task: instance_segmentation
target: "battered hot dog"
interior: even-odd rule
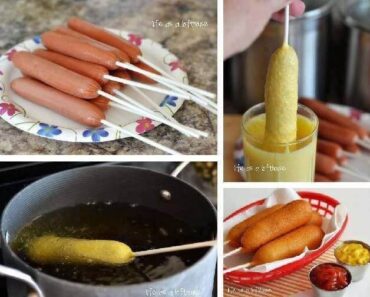
[[[255,254],[252,259],[252,265],[259,265],[276,261],[297,256],[303,252],[306,247],[311,250],[318,248],[321,244],[324,234],[320,227],[311,224],[303,226],[280,237],[271,241],[259,248]]]
[[[27,255],[33,262],[41,264],[70,264],[99,265],[121,265],[130,262],[134,259],[134,254],[129,246],[123,243],[111,240],[94,240],[60,237],[49,235],[45,235],[31,240],[26,251]]]
[[[361,138],[367,137],[366,129],[365,129],[349,117],[343,115],[327,106],[326,104],[317,100],[312,100],[305,98],[300,98],[300,102],[305,105],[312,109],[319,118],[337,124],[342,127],[345,127],[356,132]]]
[[[353,131],[349,129],[340,126],[324,120],[320,120],[319,125],[319,137],[323,138],[327,140],[335,142],[341,145],[350,145],[355,144],[358,139],[358,135]]]
[[[288,143],[296,140],[297,132],[298,89],[298,59],[294,49],[287,44],[285,44],[274,52],[270,60],[265,87],[266,124],[265,131],[265,143],[268,145],[272,143]]]
[[[110,46],[106,44],[100,42],[80,33],[69,28],[63,27],[61,26],[56,28],[52,31],[72,37],[76,38],[81,41],[86,42],[90,44],[103,50],[105,50],[111,52],[117,56],[120,61],[127,62],[130,60],[127,54],[116,48]]]
[[[92,127],[99,127],[101,124],[101,120],[105,119],[104,113],[97,107],[87,101],[64,93],[31,78],[25,77],[15,79],[11,83],[11,89],[24,98],[42,106],[50,109],[64,116],[81,124]]]
[[[99,65],[80,60],[70,57],[54,52],[47,50],[39,49],[35,51],[34,50],[34,54],[57,64],[82,75],[89,77],[93,79],[101,84],[106,84],[107,80],[104,77],[104,75],[110,74],[106,67]]]
[[[39,80],[46,84],[66,93],[84,99],[89,99],[97,97],[97,93],[101,87],[95,80],[81,75],[68,69],[31,53],[22,51],[23,52],[16,52],[13,56],[12,60],[15,66],[20,69],[23,74]]]
[[[128,41],[102,28],[83,20],[76,17],[71,17],[68,22],[68,26],[72,29],[90,37],[101,42],[109,45],[119,49],[124,52],[127,53],[131,61],[135,63],[138,62],[138,56],[142,55],[139,48]]]
[[[227,239],[229,242],[230,246],[235,247],[239,247],[241,244],[240,240],[246,228],[254,224],[264,218],[268,216],[284,206],[285,205],[279,204],[278,204],[268,208],[267,208],[250,217],[231,228],[229,232],[228,231]]]
[[[119,67],[115,63],[120,59],[113,53],[102,49],[73,37],[57,33],[58,32],[46,32],[41,35],[42,41],[45,47],[53,51],[69,56],[85,61],[101,65],[111,70],[117,69]]]
[[[315,225],[321,227],[323,220],[322,216],[317,212],[316,211],[312,211],[311,217],[307,224],[308,225]]]
[[[306,224],[310,221],[312,213],[311,206],[307,201],[300,199],[289,203],[280,209],[251,226],[246,229],[241,239],[241,243],[243,248],[243,252],[248,253],[254,252],[260,247],[268,242],[293,230],[301,226]]]

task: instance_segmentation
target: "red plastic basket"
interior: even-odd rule
[[[348,224],[348,214],[341,228],[334,237],[329,240],[326,244],[316,251],[294,262],[285,265],[268,272],[263,273],[255,272],[236,271],[228,273],[224,275],[225,280],[244,285],[251,285],[273,280],[289,274],[296,271],[309,264],[324,253],[337,242]],[[335,207],[340,204],[338,201],[330,197],[319,193],[307,192],[298,192],[301,198],[309,201],[313,209],[319,212],[323,217],[330,218],[332,217]],[[251,208],[264,203],[265,199],[262,199],[246,206],[236,211],[227,217],[224,222],[229,220],[239,214]]]

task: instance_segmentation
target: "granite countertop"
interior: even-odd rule
[[[79,16],[102,26],[136,32],[162,44],[180,58],[188,74],[190,84],[217,93],[217,0],[56,0],[2,0],[0,4],[0,54],[4,53],[11,47],[24,40],[58,25],[65,23],[70,16]],[[134,139],[119,140],[96,144],[69,143],[46,139],[28,134],[13,127],[4,121],[0,119],[0,154],[50,154],[54,155],[71,154],[98,154],[102,155],[113,154],[162,154],[162,152]],[[216,154],[217,144],[217,117],[202,109],[194,103],[187,101],[175,115],[176,120],[188,126],[209,132],[209,137],[200,139],[188,138],[166,126],[162,125],[144,135],[149,138],[174,149],[184,154]],[[165,22],[176,22],[189,19],[195,21],[207,21],[208,25],[202,28],[153,28],[153,21],[158,20]]]

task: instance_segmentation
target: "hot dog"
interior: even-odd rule
[[[337,168],[337,163],[335,159],[323,154],[319,153],[317,153],[316,156],[316,172],[321,174],[326,175],[331,174],[335,172]]]
[[[321,244],[324,234],[320,227],[311,224],[303,226],[280,237],[271,241],[259,248],[255,254],[252,259],[252,265],[259,265],[297,256],[303,252],[306,247],[311,250],[318,248]]]
[[[81,75],[68,69],[47,60],[31,53],[27,52],[16,52],[14,55],[12,60],[15,66],[21,70],[26,75],[39,80],[46,84],[66,93],[84,99],[91,99],[97,97],[97,93],[101,87],[95,80]]]
[[[234,247],[238,247],[241,245],[240,240],[246,228],[252,225],[271,214],[284,206],[285,205],[279,204],[278,204],[268,208],[267,208],[250,217],[231,228],[229,232],[228,231],[227,239],[229,242],[230,246]]]
[[[283,207],[275,212],[249,227],[247,227],[241,239],[242,248],[244,253],[250,253],[255,251],[263,245],[270,241],[275,239],[309,222],[311,218],[312,212],[310,204],[304,200],[296,200],[287,204]]]
[[[90,37],[101,42],[109,45],[119,49],[124,52],[127,53],[130,58],[131,62],[138,63],[138,56],[141,56],[141,52],[139,48],[128,41],[102,28],[83,20],[75,17],[69,19],[68,24],[69,27],[74,30]]]
[[[319,135],[320,137],[325,139],[326,140],[332,141],[342,145],[350,145],[355,144],[358,139],[358,135],[353,131],[349,129],[340,126],[324,120],[320,120],[319,125]]]
[[[300,98],[300,102],[305,105],[312,109],[320,119],[323,119],[336,124],[342,127],[345,127],[351,130],[356,132],[361,138],[367,137],[366,129],[365,129],[349,117],[341,114],[332,109],[322,102],[305,98]]]
[[[317,144],[317,148],[318,152],[319,152],[334,158],[339,158],[343,156],[343,151],[340,145],[336,143],[330,141],[319,139]]]
[[[101,124],[101,120],[105,119],[104,113],[98,108],[89,102],[73,96],[64,93],[31,78],[25,77],[15,79],[11,83],[11,88],[18,94],[26,99],[56,112],[65,117],[87,126],[94,127],[99,127]]]
[[[134,71],[130,71],[130,74],[134,79],[143,83],[149,84],[153,84],[158,83],[146,76]],[[158,75],[160,75],[160,73],[151,67],[144,63],[140,62],[139,62],[134,65],[142,69]]]
[[[119,60],[125,62],[129,62],[130,60],[127,54],[116,48],[110,46],[106,44],[100,42],[80,33],[73,30],[72,29],[61,26],[54,29],[55,32],[72,37],[76,38],[81,41],[86,42],[90,44],[103,50],[105,50],[111,52],[117,56]]]
[[[316,173],[315,176],[315,182],[331,182],[332,180],[326,176],[324,175],[322,175],[318,173]]]
[[[46,32],[41,35],[42,41],[46,48],[59,53],[79,59],[85,61],[101,65],[111,70],[117,69],[119,67],[115,64],[118,60],[118,57],[114,54],[106,50],[101,49],[95,46],[77,39],[73,37],[57,33],[58,32]]]
[[[358,145],[354,144],[350,145],[344,146],[344,150],[351,153],[359,153],[360,151],[360,149]]]
[[[82,75],[89,77],[93,79],[101,84],[106,84],[107,80],[103,76],[109,74],[109,71],[103,66],[83,61],[67,56],[54,52],[47,50],[39,49],[35,51],[34,50],[34,54],[57,64]]]
[[[342,173],[339,171],[337,170],[332,173],[326,175],[328,179],[329,178],[332,181],[339,181],[342,177]]]

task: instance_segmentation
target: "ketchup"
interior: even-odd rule
[[[319,288],[324,290],[331,291],[341,290],[342,289],[349,285],[350,281],[350,275],[348,271],[343,267],[339,265],[335,264],[331,264],[325,263],[326,264],[321,264],[316,267],[311,271],[310,276],[311,282]]]

